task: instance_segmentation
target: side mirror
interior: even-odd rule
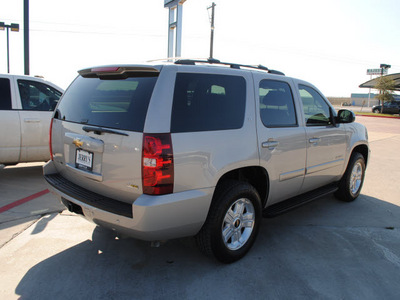
[[[339,110],[336,119],[336,123],[351,123],[355,121],[355,116],[354,112],[349,110],[343,109],[344,110]]]

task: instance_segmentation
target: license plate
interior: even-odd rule
[[[77,149],[76,152],[76,164],[75,164],[77,168],[89,171],[92,171],[93,167],[93,153],[81,149]]]

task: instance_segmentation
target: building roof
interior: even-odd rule
[[[396,73],[394,74],[390,74],[383,77],[387,77],[391,79],[395,82],[395,91],[400,91],[400,73]],[[378,82],[379,77],[378,77],[364,83],[359,86],[361,88],[374,88]]]

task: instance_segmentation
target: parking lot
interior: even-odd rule
[[[276,218],[263,220],[258,238],[253,248],[242,260],[230,265],[224,265],[202,255],[191,238],[163,242],[161,247],[151,247],[149,243],[118,236],[112,232],[95,226],[82,218],[66,211],[47,190],[41,171],[42,164],[21,164],[16,166],[0,167],[0,282],[0,298],[5,299],[400,299],[400,169],[400,120],[371,117],[357,117],[357,121],[366,125],[369,132],[371,155],[362,194],[354,203],[339,202],[331,195],[325,197]]]

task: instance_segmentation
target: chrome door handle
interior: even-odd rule
[[[318,143],[320,140],[320,138],[310,138],[309,141],[309,143],[314,144]]]
[[[262,144],[263,149],[264,148],[273,149],[278,146],[279,142],[277,141],[271,141],[273,140],[269,141],[271,140],[264,142]]]
[[[36,118],[24,118],[24,122],[27,123],[40,123],[40,119]]]

